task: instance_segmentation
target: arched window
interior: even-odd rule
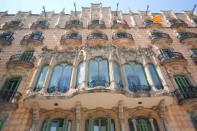
[[[85,62],[81,62],[78,66],[77,79],[77,85],[80,85],[84,80],[85,82]]]
[[[70,131],[72,130],[71,121],[67,119],[59,118],[51,120],[45,120],[42,126],[42,130],[40,131]]]
[[[43,87],[44,89],[44,85],[46,80],[48,69],[48,65],[44,65],[41,70],[37,81],[36,85],[34,89],[34,91],[40,91]]]
[[[90,119],[86,121],[86,130],[84,131],[115,131],[115,123],[113,119],[109,118],[100,118],[94,119],[90,118]]]
[[[114,78],[117,86],[119,87],[123,87],[121,76],[120,65],[116,62],[113,63],[113,68]]]
[[[144,90],[148,90],[150,89],[147,81],[143,66],[142,65],[135,62],[130,62],[127,64],[125,64],[125,71],[127,76],[128,86],[130,90],[136,92],[134,91]]]
[[[130,130],[128,131],[135,131],[135,126],[137,129],[137,131],[159,131],[159,128],[156,120],[152,118],[142,117],[138,117],[135,119],[129,119],[129,128]]]
[[[53,70],[53,71],[50,83],[48,90],[49,93],[56,92],[63,92],[63,93],[67,91],[69,89],[71,76],[72,70],[72,66],[68,64],[64,63],[62,64],[56,65]]]
[[[152,64],[147,64],[148,69],[150,73],[154,86],[158,89],[163,89],[163,86],[160,79],[158,74],[156,70],[154,65]]]
[[[102,86],[109,86],[109,73],[108,62],[107,60],[100,57],[95,57],[95,58],[90,60],[89,63],[89,72],[88,83],[89,87]]]

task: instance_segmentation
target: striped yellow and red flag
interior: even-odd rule
[[[150,19],[155,23],[160,23],[158,24],[162,23],[162,19],[160,15],[156,15],[152,17],[154,18]]]

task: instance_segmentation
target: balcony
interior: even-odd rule
[[[0,34],[0,43],[1,47],[10,45],[14,39],[14,33],[12,32],[2,32],[4,33]]]
[[[117,20],[113,20],[112,25],[112,29],[128,29],[129,27],[126,21],[125,20],[121,20],[119,19]]]
[[[143,23],[145,27],[161,27],[161,24],[157,23],[155,23],[151,20],[150,19],[146,19],[146,21],[145,19]]]
[[[196,54],[192,54],[191,57],[194,63],[197,64],[197,55]]]
[[[134,44],[134,40],[131,34],[124,32],[116,32],[118,33],[114,33],[112,37],[112,41],[113,45],[118,46],[126,46],[133,45]]]
[[[184,22],[184,21],[180,19],[174,19],[176,18],[168,20],[170,24],[170,27],[173,28],[178,28],[180,27],[185,28],[189,26]]]
[[[93,32],[95,33],[91,33],[91,34],[87,36],[87,42],[89,46],[106,46],[106,41],[107,43],[108,39],[107,35],[100,32]]]
[[[197,17],[195,17],[193,18],[192,19],[195,24],[197,24]]]
[[[172,39],[168,34],[156,31],[152,31],[154,32],[151,32],[149,37],[151,41],[151,43],[160,47],[160,48],[164,47],[163,48],[167,47],[173,42]]]
[[[193,103],[193,104],[196,103],[197,97],[197,87],[188,87],[190,88],[186,88],[184,93],[183,91],[182,91],[178,89],[177,88],[174,92],[174,94],[178,102],[178,104],[188,106]]]
[[[182,43],[187,43],[193,46],[197,46],[197,34],[196,33],[188,32],[179,32],[177,36],[177,37],[180,41]]]
[[[49,22],[46,20],[39,20],[37,21],[32,23],[31,27],[29,28],[34,29],[48,29],[49,25]]]
[[[22,45],[30,45],[35,46],[42,45],[43,44],[44,36],[43,37],[42,32],[31,32],[33,33],[24,36],[21,42]]]
[[[76,32],[73,33],[67,34],[66,34],[62,36],[60,42],[62,45],[71,46],[81,46],[82,44],[82,38],[80,34]]]
[[[79,29],[83,27],[83,23],[79,20],[75,19],[76,20],[71,20],[67,22],[66,21],[66,25],[65,28],[68,29],[74,29],[72,28],[77,29]]]
[[[170,64],[175,65],[181,65],[179,64],[185,65],[186,64],[186,60],[182,54],[178,52],[171,52],[171,53],[167,55],[163,54],[160,54],[158,57],[158,58],[160,61],[161,65],[172,65]]]
[[[9,29],[14,30],[21,29],[24,24],[19,20],[14,20],[12,21],[7,22],[3,25],[3,29],[6,30],[11,30]]]
[[[0,106],[1,104],[0,109],[1,110],[9,111],[14,110],[18,108],[18,101],[21,97],[23,95],[19,92],[16,92],[14,96],[12,97],[14,98],[10,98],[8,99],[4,97],[0,97]],[[3,96],[2,93],[1,96]]]
[[[89,23],[88,28],[91,29],[105,29],[106,28],[105,23],[104,21],[100,20],[93,20]]]
[[[7,68],[9,69],[20,68],[25,69],[23,68],[27,69],[25,68],[29,69],[34,67],[34,63],[36,59],[36,57],[34,56],[27,55],[24,53],[22,54],[20,54],[12,55],[7,63]]]

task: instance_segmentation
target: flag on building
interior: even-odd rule
[[[162,21],[162,19],[160,15],[157,15],[153,16],[154,17],[150,20],[153,21],[155,23],[159,23],[159,25]]]

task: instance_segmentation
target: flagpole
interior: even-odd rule
[[[117,2],[116,15],[117,17],[118,15],[118,10],[119,2]]]
[[[195,9],[197,6],[197,4],[194,4],[194,7],[193,7],[191,15],[193,16]]]
[[[45,18],[46,20],[46,13],[44,5],[43,8]]]

